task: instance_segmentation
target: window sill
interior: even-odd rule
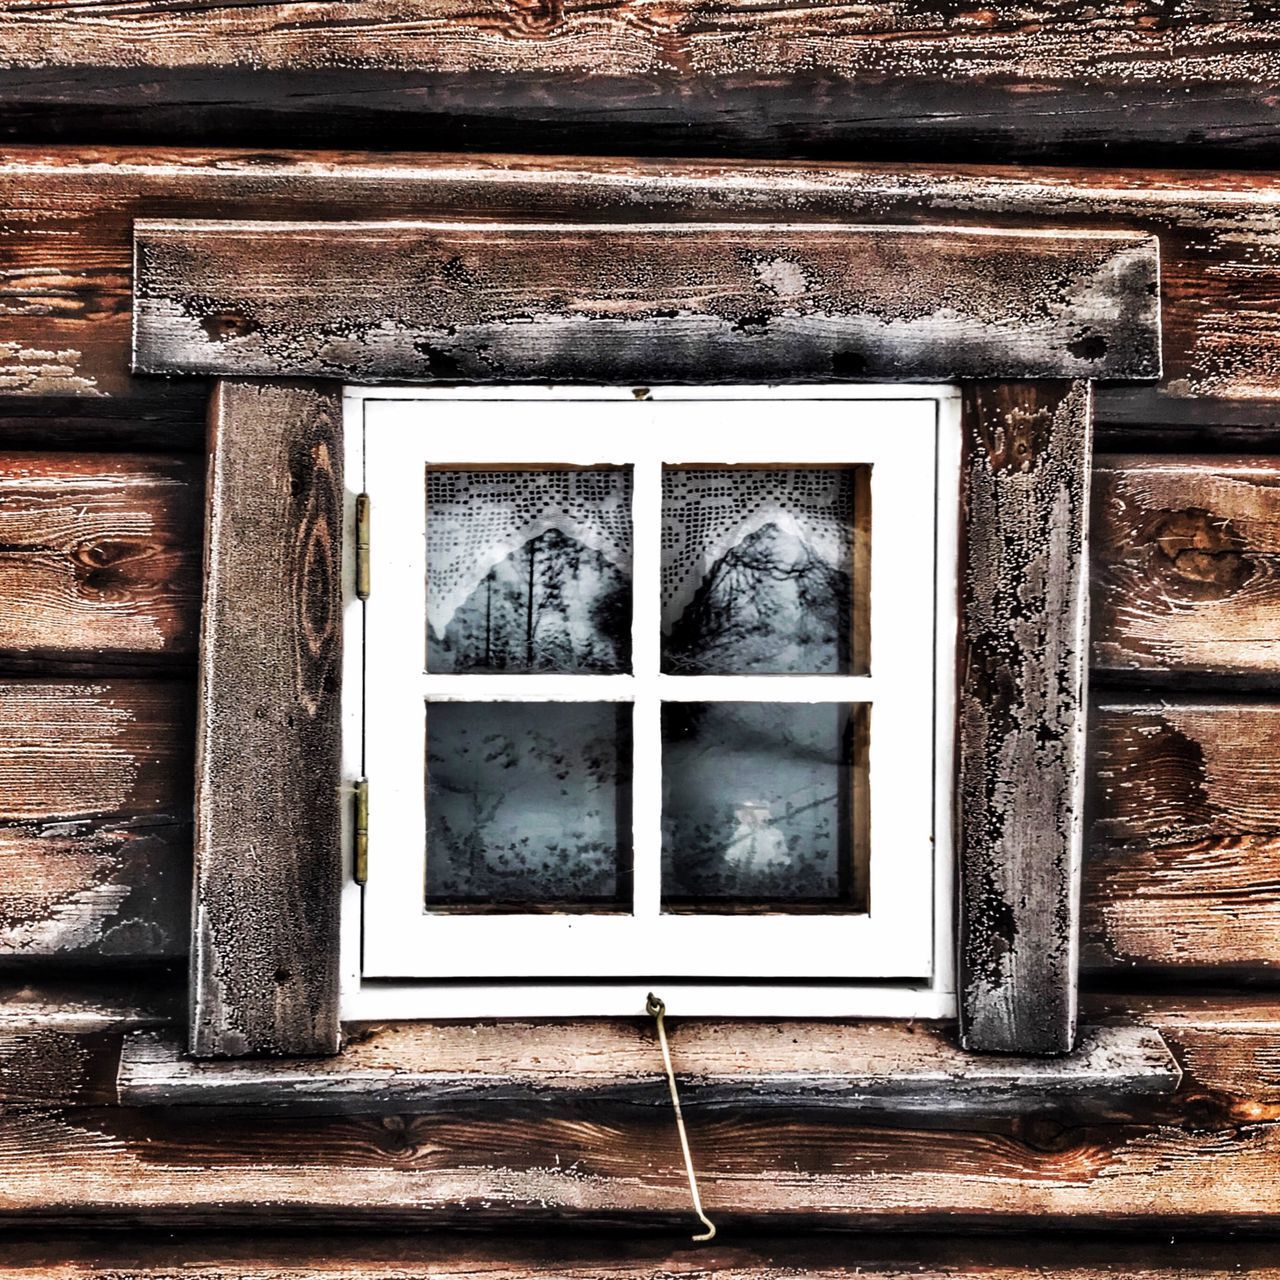
[[[342,1051],[332,1058],[195,1061],[175,1037],[143,1031],[126,1038],[117,1079],[120,1103],[133,1106],[264,1107],[319,1114],[370,1111],[427,1112],[459,1104],[600,1101],[647,1107],[670,1106],[653,1029],[639,1022],[599,1021],[539,1022],[347,1024]],[[671,1025],[672,1049],[684,1104],[691,1110],[751,1106],[861,1113],[996,1115],[1049,1105],[1114,1108],[1174,1093],[1181,1071],[1157,1030],[1130,1024],[1082,1028],[1075,1052],[1059,1058],[969,1054],[956,1046],[952,1027],[941,1023],[684,1021]]]

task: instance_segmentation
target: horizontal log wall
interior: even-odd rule
[[[1278,462],[1249,451],[1275,451],[1280,357],[1280,185],[1263,178],[1067,172],[780,168],[766,174],[766,208],[726,166],[449,160],[424,166],[393,157],[201,156],[148,151],[0,159],[0,447],[0,690],[0,971],[14,984],[0,993],[0,1229],[58,1228],[20,1253],[0,1241],[0,1268],[163,1274],[166,1266],[255,1275],[248,1228],[408,1226],[418,1247],[433,1247],[422,1227],[534,1228],[557,1275],[714,1269],[768,1277],[780,1257],[790,1273],[931,1274],[928,1251],[890,1263],[872,1248],[804,1254],[793,1236],[777,1254],[724,1251],[685,1260],[638,1243],[689,1231],[688,1196],[673,1128],[662,1107],[569,1095],[416,1115],[279,1115],[120,1105],[116,1081],[125,1034],[180,1035],[189,902],[193,644],[198,586],[199,462],[205,387],[128,375],[129,232],[134,216],[669,218],[1048,225],[1141,231],[1161,238],[1168,378],[1157,390],[1100,388],[1099,446],[1136,452],[1100,455],[1094,483],[1090,809],[1083,906],[1086,1020],[1134,1020],[1163,1034],[1184,1073],[1174,1096],[994,1117],[792,1115],[690,1104],[693,1146],[711,1214],[731,1230],[787,1228],[1045,1228],[1280,1231],[1280,1021],[1273,995],[1242,996],[1243,983],[1274,984],[1280,945],[1280,708],[1274,700]],[[1270,1262],[1239,1242],[1205,1254],[1042,1251],[1033,1267],[1077,1274],[1209,1275]],[[277,1254],[274,1274],[385,1274],[396,1255],[350,1238],[327,1251],[315,1240]],[[64,1227],[226,1228],[238,1234],[205,1248],[110,1237],[114,1255],[62,1241]],[[571,1043],[647,1071],[659,1066],[638,1024],[600,1024]],[[725,1045],[671,1024],[677,1069],[690,1084],[724,1066]],[[740,1028],[756,1053],[787,1032],[839,1054],[866,1026]],[[421,1266],[527,1274],[532,1266],[450,1243]],[[973,1263],[952,1237],[940,1246],[947,1275],[1029,1272],[1026,1257]],[[581,1224],[624,1228],[592,1255]],[[147,4],[112,11],[113,30],[125,32]],[[0,43],[40,19],[28,5]],[[538,1057],[537,1027],[521,1043]]]
[[[853,7],[835,2],[744,7],[717,0],[679,0],[659,6],[634,0],[598,5],[489,0],[464,6],[433,0],[381,0],[358,8],[332,1],[309,4],[98,0],[92,6],[0,3],[0,129],[15,137],[213,141],[256,146],[410,146],[444,135],[472,148],[684,154],[946,157],[959,152],[980,160],[1098,158],[1104,162],[1206,164],[1225,159],[1272,165],[1280,123],[1272,93],[1280,60],[1280,26],[1269,6],[1164,6],[1153,0],[1095,5],[1009,2],[957,11],[913,0]]]
[[[114,1226],[174,1227],[216,1223],[232,1212],[238,1227],[453,1224],[474,1227],[565,1222],[675,1229],[688,1221],[687,1192],[668,1112],[642,1099],[628,1103],[549,1093],[528,1105],[458,1104],[434,1115],[303,1116],[118,1107],[111,1086],[125,1033],[165,1022],[177,1003],[170,988],[147,992],[134,983],[70,1002],[63,990],[6,991],[0,1006],[0,1136],[0,1223],[86,1224],[105,1214]],[[1174,1096],[1132,1100],[1108,1115],[1067,1106],[951,1125],[924,1117],[891,1116],[854,1123],[819,1112],[785,1117],[744,1106],[688,1110],[708,1208],[725,1225],[1007,1226],[1030,1214],[1045,1228],[1087,1213],[1100,1226],[1175,1225],[1253,1229],[1280,1225],[1280,1182],[1272,1176],[1280,1155],[1280,1018],[1270,1001],[1241,998],[1093,998],[1084,1009],[1086,1019],[1122,1018],[1160,1031],[1183,1066],[1183,1081]],[[675,1065],[688,1085],[738,1067],[743,1035],[766,1060],[772,1043],[789,1056],[792,1041],[821,1046],[836,1060],[876,1032],[865,1025],[793,1023],[685,1036],[678,1021],[671,1025]],[[550,1075],[558,1053],[583,1064],[651,1073],[655,1095],[663,1091],[656,1046],[632,1024],[603,1021],[569,1029],[547,1048]],[[510,1033],[533,1062],[539,1028],[489,1029],[489,1039]]]
[[[186,680],[120,679],[109,673],[139,661],[188,664],[197,613],[199,468],[180,456],[0,455],[0,515],[7,549],[0,556],[0,616],[7,643],[0,660],[0,768],[0,963],[39,956],[124,962],[185,956],[188,926],[193,686]],[[1266,461],[1102,456],[1095,474],[1093,545],[1095,677],[1120,672],[1131,679],[1252,683],[1259,691],[1169,699],[1094,690],[1090,742],[1091,812],[1083,912],[1086,970],[1195,969],[1206,975],[1252,974],[1280,963],[1280,706],[1260,700],[1276,655],[1275,565],[1280,552],[1280,465]],[[56,623],[57,650],[46,643],[51,628],[29,602],[50,582],[76,584],[85,564],[114,563],[120,566],[110,591],[65,589],[66,612]],[[106,678],[22,679],[34,653],[57,666],[65,657],[87,662]],[[1151,578],[1160,589],[1136,589]]]

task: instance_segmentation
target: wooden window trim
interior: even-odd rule
[[[701,380],[714,368],[717,380],[912,380],[966,383],[958,751],[961,1028],[969,1049],[1063,1054],[1074,1044],[1085,636],[1085,531],[1090,434],[1090,379],[1145,380],[1159,376],[1158,251],[1153,238],[1128,233],[764,225],[211,224],[138,222],[135,229],[135,370],[225,377],[213,400],[202,666],[191,1050],[199,1057],[326,1054],[337,1050],[337,900],[341,879],[337,775],[340,515],[336,384],[244,381],[248,377],[360,380]],[[530,296],[546,297],[545,309],[530,316]]]

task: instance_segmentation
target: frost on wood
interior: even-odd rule
[[[1073,1044],[1076,1008],[1087,604],[1085,547],[1090,451],[1090,387],[1082,382],[974,386],[967,395],[962,478],[962,540],[956,806],[961,887],[959,1001],[963,1040],[970,1048],[1033,1053],[1066,1052]]]

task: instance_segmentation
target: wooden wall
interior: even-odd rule
[[[910,0],[878,7],[523,3],[182,4],[159,0],[67,6],[0,2],[0,137],[19,144],[0,156],[0,1275],[519,1276],[843,1276],[1212,1275],[1269,1268],[1280,1217],[1280,574],[1280,181],[1260,171],[1275,163],[1280,25],[1265,7],[1217,11],[1156,5],[931,7]],[[194,648],[199,596],[204,386],[129,376],[129,229],[134,216],[403,217],[517,212],[523,217],[759,217],[755,195],[723,159],[684,164],[528,159],[551,152],[788,157],[752,181],[789,218],[1138,227],[1161,237],[1168,376],[1156,389],[1100,388],[1092,537],[1093,609],[1089,829],[1083,914],[1085,1017],[1133,1019],[1164,1034],[1185,1075],[1174,1097],[1102,1111],[1064,1109],[985,1120],[689,1107],[692,1139],[722,1241],[701,1252],[687,1247],[688,1198],[669,1114],[585,1097],[421,1115],[229,1113],[119,1105],[115,1071],[124,1034],[182,1023],[190,893]],[[673,1024],[676,1065],[694,1081],[717,1064],[715,1040],[693,1043]],[[1186,166],[1203,171],[955,167],[956,160]],[[391,148],[510,147],[525,159],[373,155]],[[605,1023],[589,1029],[610,1061],[635,1056],[635,1027]],[[770,1025],[759,1036],[857,1037],[864,1028]],[[298,156],[262,149],[321,144],[350,151]],[[803,159],[881,161],[828,169]]]

